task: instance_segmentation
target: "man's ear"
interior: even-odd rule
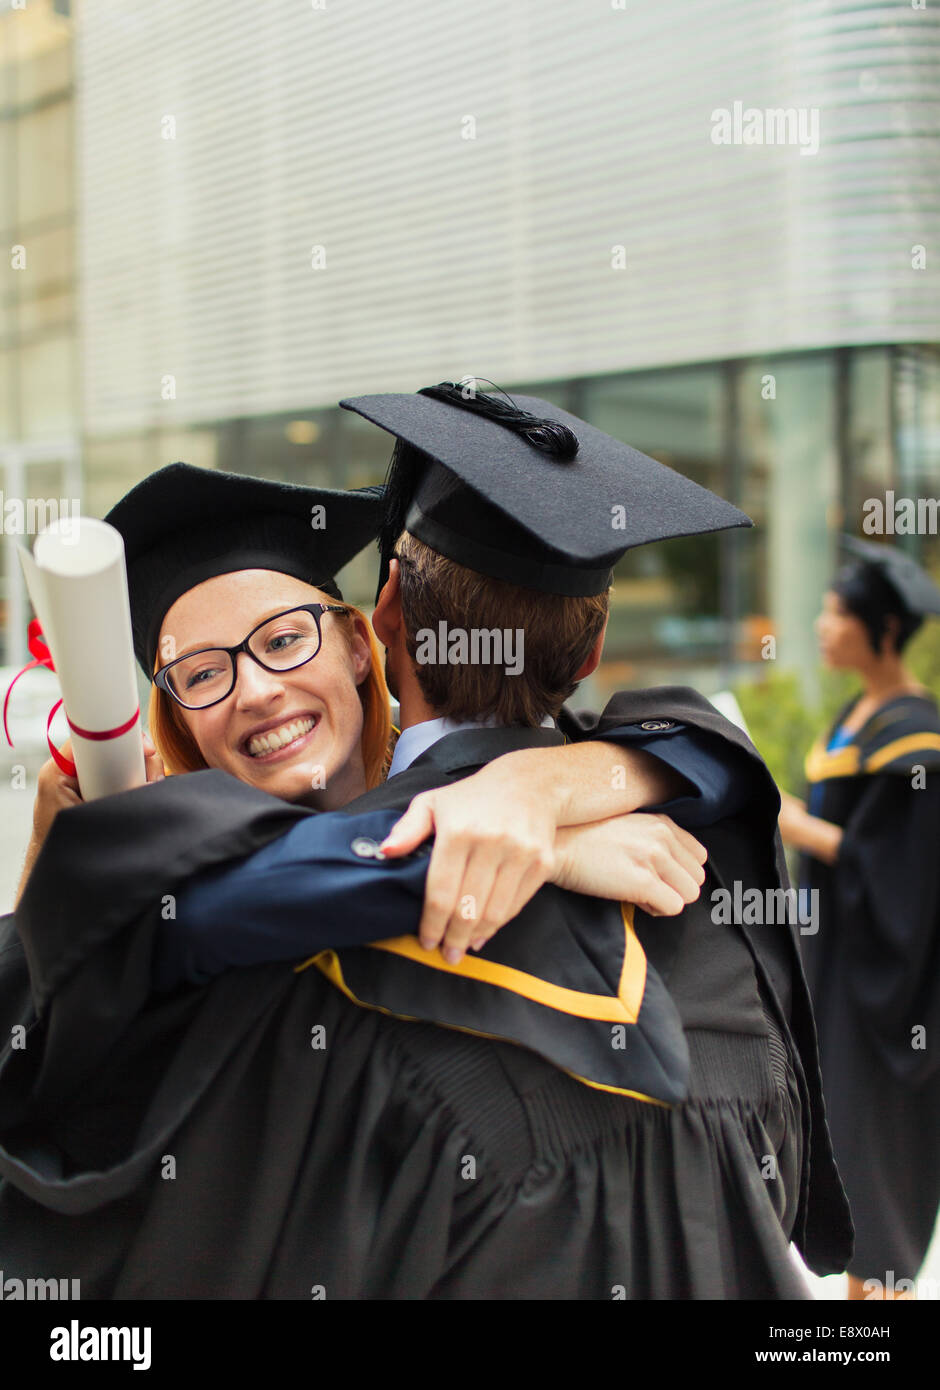
[[[369,639],[368,626],[364,618],[356,616],[354,620],[355,626],[355,632],[350,645],[350,652],[352,660],[356,686],[361,685],[368,677],[372,664],[372,647]]]
[[[600,662],[603,651],[609,617],[609,613],[605,620],[604,624],[587,657],[578,670],[574,678],[576,681],[580,681],[591,675],[596,669]]]
[[[391,648],[394,644],[395,636],[401,625],[402,619],[400,597],[400,567],[397,559],[391,559],[389,569],[389,576],[380,593],[372,617],[372,627],[384,647]]]

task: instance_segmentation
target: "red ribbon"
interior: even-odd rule
[[[43,666],[54,672],[55,667],[38,619],[33,619],[28,626],[28,648],[34,658],[15,675],[7,690],[3,707],[3,723],[5,736],[10,747],[14,746],[9,734],[7,723],[7,711],[10,695],[16,682],[25,672],[34,667]],[[70,729],[79,736],[93,741],[102,741],[118,737],[132,728],[140,716],[139,705],[133,715],[120,726],[105,731],[88,731],[76,725],[66,716]],[[61,698],[52,706],[47,721],[46,736],[51,755],[62,772],[73,778],[77,775],[76,764],[53,744],[50,731],[53,718],[63,702]]]

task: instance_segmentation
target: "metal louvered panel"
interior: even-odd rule
[[[835,344],[933,339],[940,317],[936,247],[940,175],[940,22],[935,8],[773,0],[675,0],[667,7],[542,0],[422,0],[260,4],[255,0],[86,0],[77,34],[82,330],[86,429],[95,433],[310,407],[364,389],[405,389],[447,375],[474,371],[498,381],[528,381]],[[715,145],[711,113],[737,101],[747,108],[819,108],[820,152],[804,156],[796,145]],[[915,244],[928,247],[927,269],[911,268]],[[176,139],[162,139],[161,121],[175,118]],[[311,268],[313,247],[324,247],[325,268]],[[167,375],[175,378],[176,399],[162,398]],[[462,138],[467,116],[476,121],[476,139]],[[623,270],[611,266],[614,247],[623,247]]]

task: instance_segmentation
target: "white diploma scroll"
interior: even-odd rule
[[[750,732],[747,726],[743,713],[737,700],[733,693],[727,689],[712,696],[710,702],[723,716],[738,727],[750,738]]]
[[[29,594],[51,654],[70,727],[71,749],[83,800],[87,801],[145,784],[146,776],[142,738],[142,716],[132,719],[139,706],[123,540],[119,532],[101,520],[81,517],[56,520],[36,537],[32,554],[25,547],[17,546]],[[126,731],[115,736],[112,732],[130,724]]]

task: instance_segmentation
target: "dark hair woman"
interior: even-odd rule
[[[785,795],[779,824],[785,844],[803,850],[800,879],[803,889],[816,892],[815,932],[802,935],[806,967],[816,1013],[824,1089],[834,1148],[856,1225],[856,1251],[848,1269],[850,1299],[911,1296],[933,1232],[940,1193],[940,938],[940,721],[936,701],[913,677],[901,653],[928,613],[940,613],[940,591],[912,560],[887,547],[851,540],[852,562],[837,574],[815,626],[825,665],[858,672],[864,687],[837,715],[825,742],[818,740],[807,758],[808,805]]]

